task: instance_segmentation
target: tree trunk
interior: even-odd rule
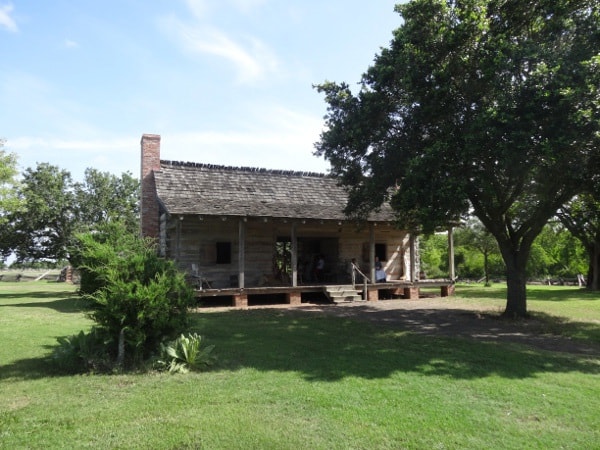
[[[501,248],[501,252],[506,266],[507,276],[507,302],[505,310],[502,315],[504,317],[514,318],[521,317],[528,317],[527,309],[526,288],[526,268],[528,251],[520,251],[509,247]]]
[[[488,252],[484,250],[484,270],[485,282],[485,286],[488,287],[490,286],[489,273],[489,272]]]
[[[503,314],[504,317],[528,317],[526,297],[526,283],[525,270],[521,270],[514,268],[512,270],[507,267],[507,302],[505,310]]]
[[[124,329],[123,327],[120,331],[119,335],[118,346],[118,352],[116,364],[118,367],[122,367],[123,365],[125,354],[125,342]]]
[[[590,256],[590,272],[588,276],[588,288],[592,290],[596,291],[600,290],[600,242],[596,241],[592,249]]]

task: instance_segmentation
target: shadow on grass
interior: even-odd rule
[[[424,375],[446,376],[458,379],[473,379],[492,375],[518,379],[530,377],[542,372],[577,372],[600,375],[600,361],[598,357],[548,352],[506,342],[485,342],[459,337],[424,335],[414,331],[396,330],[354,320],[334,317],[307,317],[291,316],[285,312],[263,311],[238,311],[223,313],[197,314],[196,330],[207,337],[211,344],[215,344],[221,368],[233,370],[251,368],[263,371],[293,371],[302,373],[307,380],[334,381],[347,377],[384,378],[395,372],[414,372]]]
[[[44,302],[30,302],[7,304],[0,304],[0,307],[19,307],[42,308],[49,308],[61,313],[80,313],[88,310],[87,306],[88,306],[87,302],[78,298],[66,298]]]
[[[327,316],[322,313],[289,309],[263,309],[192,314],[190,330],[198,332],[206,338],[207,345],[214,344],[218,362],[213,370],[236,370],[250,368],[261,371],[298,372],[308,381],[335,381],[348,377],[357,377],[369,379],[386,378],[397,372],[411,372],[426,376],[442,376],[457,379],[472,379],[494,376],[515,379],[534,377],[541,373],[567,373],[600,374],[600,349],[595,347],[592,354],[577,354],[548,351],[513,341],[505,341],[496,338],[506,333],[501,320],[479,319],[473,312],[469,313],[447,310],[448,316],[437,314],[434,322],[435,310],[399,310],[396,317],[388,312],[360,306],[353,309],[361,318]],[[0,380],[11,378],[34,379],[60,375],[48,357],[16,360],[0,369]],[[481,330],[470,330],[474,333],[489,333],[489,340],[473,339],[472,335],[460,334],[450,318],[451,314],[471,314],[473,320],[489,320]],[[598,325],[591,330],[573,328],[572,333],[599,333]],[[545,332],[537,329],[528,331]]]
[[[55,298],[58,296],[62,296],[69,297],[78,295],[70,291],[51,291],[35,290],[37,291],[30,290],[32,291],[14,292],[0,292],[0,301],[4,300],[27,299],[50,299]]]
[[[85,312],[88,308],[88,302],[80,298],[77,294],[69,292],[45,292],[42,291],[20,295],[22,294],[0,294],[0,308],[4,307],[31,308],[49,308],[61,313],[78,313]],[[3,302],[4,299],[9,300],[22,299],[36,300],[49,299],[46,301],[30,301],[14,302],[16,301]],[[64,296],[64,298],[56,298]]]
[[[570,318],[566,317],[559,317],[537,311],[532,315],[540,322],[540,332],[550,334],[568,336],[584,342],[600,343],[600,325],[595,323],[574,321]]]
[[[49,357],[40,357],[38,358],[30,358],[18,360],[6,365],[2,365],[0,368],[0,380],[15,379],[27,380],[45,378],[60,375],[52,363]]]

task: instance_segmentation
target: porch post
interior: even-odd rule
[[[449,268],[449,276],[451,280],[455,280],[455,262],[453,234],[453,228],[451,225],[448,230],[448,246]]]
[[[297,240],[297,223],[292,221],[291,232],[291,257],[292,279],[292,286],[295,287],[298,285],[297,282],[298,277],[297,268],[298,257]]]
[[[415,244],[416,240],[414,234],[410,233],[409,239],[410,259],[410,281],[415,282],[417,278],[416,271],[416,246]]]
[[[179,216],[177,221],[176,222],[176,241],[175,258],[177,262],[180,262],[181,258],[181,231],[183,216]]]
[[[374,223],[370,223],[369,232],[370,233],[369,240],[369,250],[370,278],[372,283],[376,282],[375,281],[375,227]]]
[[[238,269],[239,267],[238,276],[238,287],[242,290],[245,286],[245,250],[246,228],[245,218],[239,220],[239,254]]]

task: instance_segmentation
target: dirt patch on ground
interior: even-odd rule
[[[500,313],[488,310],[472,310],[472,304],[468,307],[444,298],[427,298],[416,300],[387,300],[372,302],[358,302],[334,304],[304,304],[303,306],[283,309],[290,314],[321,314],[367,321],[380,326],[391,327],[425,335],[456,336],[484,341],[513,342],[545,350],[583,355],[600,359],[600,345],[586,343],[563,336],[552,334],[547,331],[548,326],[538,319],[516,320],[508,320],[500,317]]]

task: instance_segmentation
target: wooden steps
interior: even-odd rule
[[[324,291],[327,297],[334,303],[340,303],[358,301],[363,301],[361,294],[351,285],[335,285],[331,286],[324,286]]]

